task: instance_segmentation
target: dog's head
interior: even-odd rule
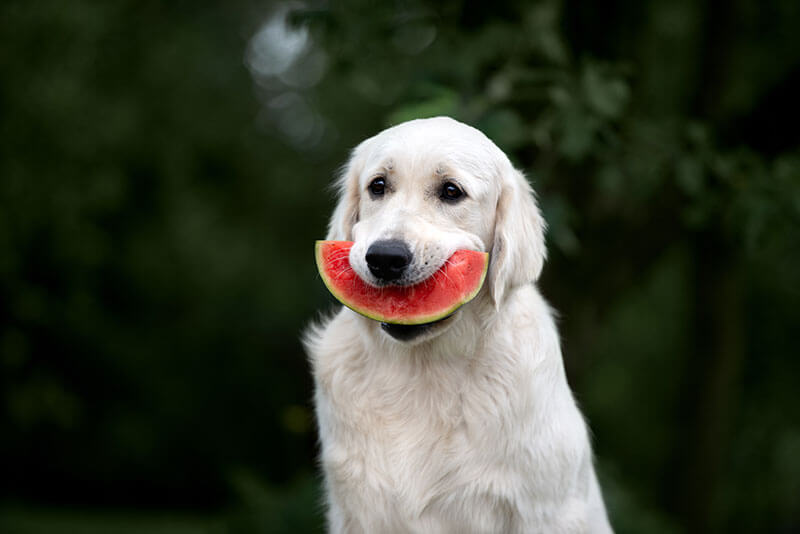
[[[467,249],[490,252],[490,266],[486,285],[495,305],[499,307],[510,288],[537,280],[545,258],[544,224],[530,186],[524,176],[514,168],[506,155],[480,131],[449,118],[438,117],[410,121],[385,130],[356,147],[338,182],[339,202],[331,219],[327,239],[355,241],[350,253],[350,265],[362,279],[373,285],[411,285],[429,278],[456,250]],[[437,325],[403,328],[384,325],[384,330],[397,339],[427,338],[444,330]]]

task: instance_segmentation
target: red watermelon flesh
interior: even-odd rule
[[[386,323],[410,325],[429,323],[444,318],[475,297],[483,284],[488,266],[488,253],[466,250],[456,251],[442,267],[426,280],[412,286],[395,286],[375,287],[362,280],[350,266],[349,254],[354,242],[348,241],[321,241],[316,241],[316,260],[318,269],[326,286],[334,296],[347,307],[369,318]]]

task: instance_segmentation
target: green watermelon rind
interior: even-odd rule
[[[488,271],[489,254],[485,252],[470,251],[483,256],[483,266],[480,278],[474,289],[452,305],[446,309],[425,315],[420,315],[405,319],[391,318],[369,309],[360,307],[349,302],[347,298],[331,281],[325,270],[322,248],[325,244],[333,242],[329,240],[318,240],[315,244],[315,258],[318,270],[323,281],[328,290],[340,303],[357,313],[370,319],[391,324],[410,325],[420,325],[435,322],[448,316],[476,297],[483,285]]]

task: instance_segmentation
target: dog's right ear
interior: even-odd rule
[[[363,167],[363,159],[360,155],[358,146],[352,153],[350,158],[334,184],[338,200],[329,223],[326,240],[332,240],[353,241],[352,230],[359,217],[359,176]]]

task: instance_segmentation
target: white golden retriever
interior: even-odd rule
[[[380,324],[345,308],[307,332],[305,340],[316,383],[315,398],[327,495],[329,530],[335,533],[562,533],[611,532],[594,470],[587,428],[568,387],[552,313],[535,286],[545,258],[544,225],[529,184],[501,150],[479,131],[446,117],[403,122],[363,142],[355,150],[339,182],[339,198],[326,239],[355,241],[349,260],[357,274],[372,285],[412,284],[427,278],[459,248],[491,252],[488,279],[475,299],[444,320],[418,327]]]

